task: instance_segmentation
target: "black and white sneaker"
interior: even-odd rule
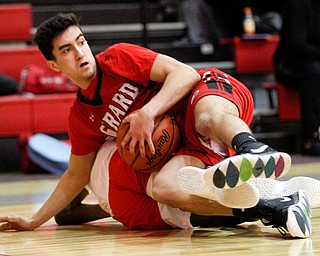
[[[311,223],[311,209],[309,205],[307,197],[304,191],[300,190],[292,195],[279,198],[265,201],[264,206],[260,210],[262,215],[261,220],[263,224],[267,226],[271,226],[278,229],[278,230],[282,235],[286,235],[287,231],[292,237],[305,238],[310,237],[312,232]]]
[[[302,176],[298,176],[288,179],[290,180],[285,180],[263,179],[264,178],[258,179],[252,179],[248,182],[252,184],[258,189],[261,199],[273,199],[288,196],[300,190],[303,190],[307,196],[309,204],[311,208],[315,208],[320,207],[320,181],[314,178]]]

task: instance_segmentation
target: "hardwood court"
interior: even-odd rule
[[[225,228],[221,227],[190,230],[153,230],[149,231],[139,230],[128,230],[112,219],[106,219],[80,226],[70,226],[58,227],[52,219],[36,231],[28,232],[6,232],[0,233],[0,255],[61,255],[65,256],[72,255],[98,256],[103,255],[137,255],[141,256],[148,255],[258,255],[288,255],[292,256],[305,255],[320,255],[320,209],[313,209],[313,233],[310,239],[293,239],[289,236],[284,237],[275,229],[263,226],[260,222],[246,223],[240,227],[234,228]],[[0,215],[14,213],[29,216],[36,211],[54,188],[58,180],[54,178],[46,178],[38,180],[0,182]],[[315,177],[320,176],[317,172],[320,168],[320,163],[306,163],[293,165],[290,175],[302,175]],[[89,201],[94,203],[94,198],[90,196]]]

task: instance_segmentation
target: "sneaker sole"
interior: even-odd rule
[[[307,197],[304,191],[300,190],[298,192],[298,201],[296,204],[292,205],[288,208],[288,217],[286,225],[288,230],[292,237],[305,238],[310,237],[312,232],[311,223],[311,210],[308,201]]]
[[[253,178],[272,178],[270,179],[278,178],[284,176],[288,172],[291,165],[291,158],[287,153],[276,152],[276,153],[256,155],[254,154],[248,154],[238,155],[230,157],[207,169],[204,175],[205,180],[208,185],[213,186],[220,189],[229,188],[234,188]]]
[[[248,182],[241,185],[233,189],[217,189],[211,186],[207,185],[204,179],[205,169],[201,169],[194,167],[188,167],[185,172],[183,169],[179,171],[177,181],[179,187],[184,193],[195,195],[206,198],[210,200],[213,200],[224,206],[231,208],[249,208],[254,206],[258,203],[260,199],[260,195],[258,190],[255,186]]]
[[[299,190],[303,190],[307,196],[309,202],[310,208],[315,208],[320,207],[320,181],[316,179],[310,177],[306,177],[298,176],[299,177],[294,177],[287,181],[281,181],[269,179],[252,179],[248,182],[252,183],[259,191],[261,199],[272,199],[287,196],[293,194]]]

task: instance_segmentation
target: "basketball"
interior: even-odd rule
[[[171,153],[175,152],[178,148],[180,144],[180,131],[174,119],[166,114],[157,118],[156,117],[152,138],[155,149],[155,154],[151,154],[148,146],[146,143],[146,152],[145,157],[140,157],[139,146],[136,146],[135,155],[132,155],[129,150],[129,147],[123,148],[121,147],[121,143],[124,137],[129,129],[129,123],[121,124],[118,130],[117,137],[117,147],[120,155],[125,162],[136,170],[144,172],[152,172],[159,171],[169,159],[171,157]]]

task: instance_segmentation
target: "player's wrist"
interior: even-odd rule
[[[38,223],[33,220],[31,220],[29,226],[28,230],[29,229],[30,230],[34,230],[40,226],[41,225],[36,224]]]
[[[39,227],[43,224],[41,221],[36,219],[35,216],[31,216],[33,217],[29,218],[29,228],[27,229],[32,230],[33,230]]]
[[[148,119],[150,119],[155,120],[158,115],[159,115],[161,114],[157,113],[156,108],[151,108],[146,105],[139,110],[142,111],[143,111],[144,115],[148,117]]]

